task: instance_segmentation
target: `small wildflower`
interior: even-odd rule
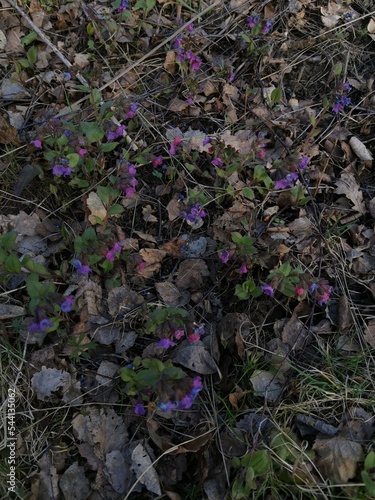
[[[293,172],[288,174],[287,174],[285,178],[277,180],[274,185],[275,190],[276,189],[285,189],[288,187],[292,186],[294,183],[298,178],[298,174],[297,172]]]
[[[119,13],[121,13],[125,11],[129,6],[129,4],[128,0],[121,0],[121,2],[117,10],[118,10]]]
[[[295,287],[295,291],[298,296],[302,296],[306,293],[305,292],[304,288],[300,287],[296,286],[298,287]]]
[[[178,136],[176,137],[175,137],[170,147],[169,152],[171,155],[175,155],[176,153],[176,146],[177,146],[182,142],[182,138]]]
[[[162,338],[162,340],[161,338],[157,344],[157,346],[167,349],[170,347],[177,345],[171,340],[167,338]]]
[[[42,149],[42,141],[40,139],[37,139],[30,141],[30,144],[32,144],[38,149]]]
[[[309,162],[309,158],[307,156],[303,156],[300,161],[297,167],[299,170],[304,170],[307,166]]]
[[[193,23],[189,23],[186,27],[187,29],[187,31],[192,32],[194,31],[194,25]]]
[[[322,306],[323,305],[327,303],[333,291],[333,287],[329,284],[327,280],[322,279],[317,283],[312,283],[309,287],[309,291],[312,296],[317,300],[318,305]]]
[[[351,102],[351,100],[350,98],[345,96],[341,96],[336,98],[336,101],[333,107],[332,106],[332,111],[337,114],[344,110],[345,105],[346,106],[349,106]]]
[[[349,83],[347,82],[346,82],[342,84],[343,90],[343,92],[348,93],[351,91],[351,87]]]
[[[60,306],[61,310],[66,313],[71,312],[74,304],[75,299],[73,295],[68,295],[70,296],[67,296]]]
[[[113,262],[115,258],[115,255],[119,253],[121,251],[123,244],[122,242],[117,242],[113,247],[113,248],[107,251],[105,255],[107,260],[111,262]]]
[[[266,22],[262,28],[261,33],[266,34],[268,34],[272,28],[273,24],[271,20],[266,21]]]
[[[126,118],[131,119],[136,115],[139,105],[138,103],[133,103],[130,107],[129,111],[126,114]]]
[[[160,154],[158,157],[154,159],[152,163],[154,168],[156,168],[162,165],[163,161],[163,158]]]
[[[81,148],[78,150],[78,154],[81,158],[84,157],[87,152],[87,149],[83,148]]]
[[[221,158],[218,156],[212,160],[211,163],[212,165],[216,166],[221,167],[223,166],[223,162]]]
[[[201,208],[201,203],[197,203],[191,207],[189,212],[185,210],[181,212],[182,217],[189,223],[191,224],[195,224],[199,223],[201,219],[207,216],[206,212]]]
[[[193,398],[189,395],[185,395],[179,402],[177,408],[181,410],[191,408],[191,407],[193,403]]]
[[[312,293],[313,293],[319,288],[317,284],[316,283],[312,283],[309,287],[309,292]]]
[[[274,288],[270,285],[263,285],[259,288],[261,288],[264,294],[269,296],[272,297],[274,296]]]
[[[257,151],[257,155],[260,159],[264,159],[266,155],[266,152],[262,149]]]
[[[193,398],[195,398],[197,395],[203,388],[202,380],[200,376],[196,376],[193,380],[193,385],[192,389],[190,393]]]
[[[208,144],[210,144],[210,140],[211,140],[209,136],[205,136],[203,140],[202,145],[204,146]]]
[[[245,274],[248,273],[248,270],[245,263],[242,263],[241,267],[240,267],[239,271],[241,274]]]
[[[225,265],[229,260],[229,256],[230,258],[229,251],[227,250],[223,250],[220,255],[220,259]]]
[[[134,408],[134,414],[140,416],[146,415],[145,414],[146,412],[144,407],[142,403],[137,403]]]
[[[52,170],[53,175],[60,177],[62,176],[66,177],[70,175],[74,170],[68,166],[61,164],[55,164]]]
[[[70,81],[72,78],[71,73],[69,72],[63,72],[63,74],[67,81]]]
[[[92,270],[88,265],[83,265],[80,260],[76,259],[72,261],[73,268],[74,267],[75,267],[77,272],[84,275],[88,274],[93,271]]]
[[[185,334],[184,330],[178,329],[176,331],[175,329],[174,335],[175,339],[180,340]]]
[[[143,261],[142,263],[141,261],[140,265],[139,263],[137,267],[138,271],[141,271],[147,267],[147,263]]]
[[[44,331],[48,328],[53,326],[52,320],[45,318],[40,321],[40,330]]]
[[[248,17],[247,21],[248,25],[249,28],[253,28],[258,24],[260,20],[260,16],[256,15],[257,16],[252,16]]]
[[[191,343],[195,342],[200,340],[201,336],[199,333],[195,333],[188,335],[188,342]]]

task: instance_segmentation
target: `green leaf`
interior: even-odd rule
[[[111,194],[110,187],[106,186],[98,186],[97,190],[97,194],[101,200],[105,205],[108,205],[110,203],[111,199]]]
[[[134,378],[135,374],[134,370],[131,369],[126,367],[122,367],[120,371],[120,375],[121,379],[125,382],[129,382],[130,381]]]
[[[259,476],[263,475],[267,473],[271,466],[271,460],[269,454],[267,450],[257,450],[252,454],[251,461],[251,467],[253,468],[255,476]]]
[[[362,479],[368,492],[371,496],[371,497],[375,497],[375,483],[370,477],[368,472],[366,471],[361,471],[361,473]]]
[[[15,246],[17,235],[18,234],[14,231],[10,231],[2,235],[0,240],[0,244],[3,249],[8,251],[13,249]]]
[[[375,468],[375,451],[370,451],[367,455],[364,462],[364,467],[367,471]]]
[[[281,87],[276,87],[271,93],[271,103],[274,104],[278,103],[281,99],[282,95],[282,91]]]
[[[108,211],[108,215],[117,215],[123,213],[125,209],[122,205],[117,204],[113,204]]]
[[[249,298],[249,295],[247,291],[243,289],[241,285],[237,284],[235,288],[235,295],[241,300],[245,300]]]
[[[93,122],[83,122],[79,125],[81,130],[86,136],[88,141],[91,143],[97,142],[104,138],[104,132],[102,128],[100,126]]]
[[[340,62],[336,64],[333,69],[333,72],[335,76],[339,76],[342,72],[343,66],[341,62]]]
[[[160,379],[160,373],[154,370],[144,370],[137,373],[134,378],[135,382],[141,387],[148,386],[154,387]]]
[[[34,64],[37,62],[38,54],[36,46],[32,46],[27,52],[27,54],[26,54],[29,61],[33,64]]]
[[[29,45],[30,44],[38,38],[38,36],[36,32],[35,31],[31,31],[29,34],[21,38],[21,43],[25,46]]]
[[[0,248],[0,264],[2,264],[5,260],[7,258],[8,254],[4,249]]]
[[[242,244],[242,239],[243,239],[242,235],[238,232],[232,232],[231,234],[231,238],[233,242],[233,243],[238,244]]]
[[[7,271],[13,273],[20,273],[22,267],[21,263],[16,255],[12,253],[5,259],[4,264]]]
[[[87,86],[81,84],[77,84],[76,87],[77,88],[82,91],[84,92],[91,93],[91,88]]]
[[[76,153],[70,153],[66,155],[66,156],[69,161],[69,167],[71,168],[75,168],[78,164],[80,160],[80,156]]]
[[[159,360],[155,358],[145,358],[142,362],[142,364],[145,368],[158,371],[159,373],[163,372],[165,367],[163,363]]]
[[[255,194],[253,190],[253,189],[246,187],[247,188],[243,188],[242,193],[244,197],[250,200],[254,200],[255,198]]]
[[[48,277],[51,276],[49,272],[46,267],[41,264],[34,261],[33,260],[29,255],[25,255],[22,262],[22,266],[24,267],[31,272],[37,273],[38,274],[44,277]]]
[[[254,471],[252,467],[249,467],[246,471],[245,476],[245,480],[246,484],[252,487],[254,483],[254,479],[255,475]]]
[[[109,142],[107,143],[101,144],[100,148],[102,152],[109,152],[113,150],[117,147],[119,143],[117,142]]]

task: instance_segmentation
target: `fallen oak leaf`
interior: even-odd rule
[[[333,191],[337,194],[344,194],[353,204],[353,209],[363,214],[367,211],[365,205],[363,198],[363,195],[359,188],[358,184],[354,176],[351,172],[346,172],[344,171],[336,182],[337,188]]]

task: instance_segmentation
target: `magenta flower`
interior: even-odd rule
[[[285,189],[288,187],[292,186],[294,183],[298,178],[298,174],[297,172],[293,172],[288,174],[287,174],[285,178],[277,180],[274,185],[275,190],[276,189]]]
[[[253,28],[258,24],[260,20],[260,16],[256,15],[257,16],[250,16],[247,20],[248,26],[249,28]]]
[[[78,154],[81,158],[84,157],[87,152],[87,149],[83,148],[81,148],[78,150]]]
[[[105,255],[107,260],[111,262],[113,262],[115,259],[115,255],[122,251],[121,250],[123,245],[123,243],[121,242],[117,242],[113,247],[113,248],[107,251]]]
[[[240,267],[239,271],[241,274],[245,274],[248,273],[248,270],[245,263],[242,263],[241,267]]]
[[[268,20],[262,28],[261,33],[265,34],[269,33],[269,32],[272,28],[273,24],[271,20]]]
[[[162,338],[162,340],[161,338],[157,344],[157,346],[167,349],[170,347],[177,345],[171,340],[167,338]]]
[[[299,170],[304,170],[307,166],[309,162],[309,158],[307,156],[303,156],[300,161],[297,167]]]
[[[183,337],[185,333],[184,330],[179,329],[174,332],[174,337],[178,340],[179,340]]]
[[[126,114],[126,118],[131,119],[136,115],[139,105],[138,103],[133,103],[130,107],[129,111]]]
[[[72,265],[76,268],[77,273],[85,275],[86,275],[93,271],[92,270],[88,265],[83,265],[79,259],[76,259],[72,261]]]
[[[302,287],[297,286],[296,288],[295,286],[295,291],[298,296],[303,296],[305,292],[304,288]]]
[[[211,161],[211,162],[212,165],[216,166],[221,167],[223,166],[223,162],[221,158],[219,156],[215,158]]]
[[[200,340],[201,336],[199,333],[195,333],[188,335],[188,342],[191,343],[195,342]]]
[[[142,263],[141,261],[140,265],[139,263],[137,267],[138,271],[142,271],[143,269],[147,267],[147,263],[143,261]]]
[[[274,296],[274,288],[270,285],[263,285],[259,288],[261,288],[264,294],[269,296],[272,297]]]
[[[153,160],[153,167],[156,168],[162,165],[163,162],[163,158],[160,154],[158,157]]]
[[[75,301],[75,299],[73,295],[68,295],[70,296],[67,296],[60,306],[61,310],[66,313],[71,312]]]
[[[176,153],[176,147],[182,142],[182,138],[178,136],[176,137],[175,137],[170,147],[169,152],[171,155],[175,155]]]
[[[181,215],[187,222],[192,224],[196,224],[203,218],[207,216],[207,214],[201,207],[201,203],[197,203],[191,207],[189,211],[185,210],[181,211]]]
[[[229,251],[227,250],[223,250],[220,255],[220,259],[225,265],[229,260],[229,256],[230,258]]]
[[[42,141],[39,139],[34,140],[30,141],[30,144],[32,144],[38,149],[42,149]]]
[[[145,414],[146,412],[144,407],[142,403],[137,403],[134,408],[134,414],[140,416],[146,415]]]
[[[181,410],[191,408],[191,407],[193,403],[193,398],[189,395],[185,395],[179,402],[177,408]]]

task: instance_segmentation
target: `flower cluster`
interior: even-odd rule
[[[42,140],[40,139],[34,139],[36,140],[32,140],[31,139],[30,144],[32,144],[38,149],[42,149]]]
[[[317,300],[318,305],[322,306],[327,303],[333,291],[333,287],[329,285],[327,280],[322,279],[319,282],[311,284],[308,289],[312,297]]]
[[[33,322],[28,328],[28,330],[32,332],[41,331],[46,331],[46,329],[52,327],[53,325],[52,321],[51,320],[47,318],[44,318],[38,322]]]
[[[298,173],[296,172],[290,172],[292,173],[288,173],[284,178],[276,180],[273,187],[276,189],[285,189],[288,187],[292,186],[298,178]]]
[[[108,250],[105,255],[106,259],[111,262],[114,262],[115,258],[115,255],[121,252],[121,251],[123,244],[122,242],[118,242],[111,248],[113,249]]]
[[[84,265],[79,259],[76,259],[72,261],[72,265],[76,268],[77,273],[85,275],[86,275],[93,271],[92,270],[88,265]]]
[[[351,100],[346,94],[350,93],[351,88],[348,82],[346,82],[341,85],[339,90],[337,91],[342,94],[335,98],[336,99],[335,103],[332,108],[332,111],[337,114],[343,111],[345,107],[345,106],[349,106],[351,104]]]
[[[129,4],[128,0],[121,0],[121,2],[117,10],[118,10],[119,13],[121,13],[125,11],[129,6]]]
[[[124,125],[120,125],[114,130],[108,130],[106,133],[106,137],[108,141],[113,141],[117,139],[118,138],[123,136],[125,129],[126,131],[126,126]]]
[[[131,104],[130,108],[127,112],[125,116],[127,117],[125,118],[131,119],[135,116],[139,107],[139,105],[138,103],[135,103]]]
[[[175,39],[174,45],[177,49],[177,59],[180,63],[184,63],[189,64],[191,72],[197,71],[201,67],[202,61],[200,57],[196,55],[190,50],[186,48],[186,41],[181,34]],[[190,28],[189,31],[193,31]]]
[[[181,215],[189,224],[193,224],[194,225],[200,223],[201,219],[207,216],[207,213],[202,209],[202,205],[199,203],[195,203],[189,210],[185,210],[181,211]]]
[[[124,160],[122,160],[120,168],[117,176],[119,181],[118,188],[125,192],[126,198],[131,198],[136,191],[136,187],[138,184],[136,177],[136,169],[135,165],[128,162]]]
[[[71,312],[74,304],[75,300],[74,296],[70,295],[64,298],[66,299],[62,302],[60,306],[61,310],[65,313]]]
[[[198,376],[194,377],[191,389],[185,396],[178,400],[173,401],[169,400],[165,402],[160,402],[162,401],[157,402],[157,406],[164,412],[176,410],[182,410],[191,408],[192,404],[193,404],[194,400],[198,394],[203,388],[202,379]]]
[[[60,177],[62,176],[66,177],[70,175],[70,174],[75,170],[69,167],[69,162],[67,159],[63,158],[64,159],[60,159],[60,163],[55,164],[53,167],[52,171],[53,175]]]
[[[203,324],[196,324],[192,332],[188,334],[187,339],[188,342],[191,343],[199,341],[201,338],[201,336],[205,334],[205,328]],[[163,337],[157,342],[157,346],[167,349],[176,345],[174,341],[167,337]],[[181,338],[185,336],[185,331],[181,329],[178,329],[174,331],[173,335],[176,340],[180,340]]]
[[[247,22],[248,26],[250,29],[257,28],[259,29],[260,21],[260,16],[258,15],[253,15],[248,17]],[[260,30],[261,34],[265,34],[269,33],[272,28],[273,24],[271,20],[267,20]],[[259,33],[259,31],[256,32]]]

